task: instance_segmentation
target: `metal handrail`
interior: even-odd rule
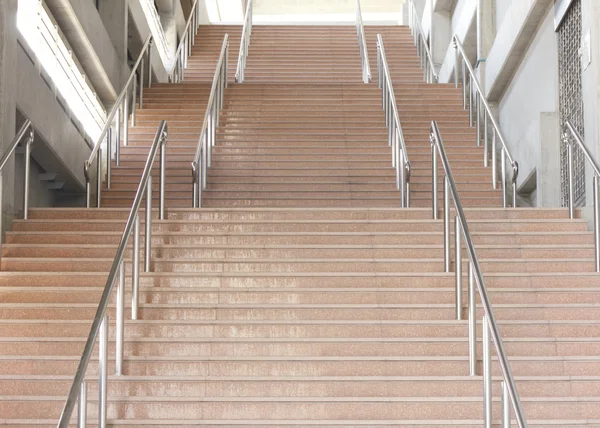
[[[424,71],[424,77],[428,84],[438,82],[438,75],[435,70],[435,66],[433,60],[432,55],[425,36],[416,7],[413,0],[409,0],[409,25],[411,29],[411,33],[414,39],[414,43],[417,49],[420,60],[421,67]]]
[[[117,98],[107,118],[104,126],[96,142],[88,159],[84,163],[84,174],[86,181],[86,206],[90,208],[91,204],[90,168],[95,158],[97,162],[97,168],[96,172],[97,180],[97,207],[100,207],[101,201],[102,177],[102,157],[101,148],[102,142],[106,139],[107,149],[107,188],[111,187],[111,179],[112,137],[113,121],[117,115],[115,134],[115,162],[118,167],[120,163],[120,155],[121,127],[122,127],[124,147],[128,145],[129,96],[130,88],[133,96],[131,116],[131,124],[135,127],[137,105],[136,101],[138,82],[139,84],[139,108],[143,109],[144,67],[145,55],[147,55],[148,69],[148,87],[151,87],[151,57],[153,38],[150,34],[143,45],[140,53],[121,92]],[[140,73],[139,83],[137,75],[138,68]]]
[[[491,152],[492,158],[492,181],[493,189],[497,189],[497,161],[496,140],[500,140],[501,148],[501,182],[504,208],[508,207],[506,183],[506,159],[510,162],[512,173],[511,185],[512,189],[512,207],[517,207],[517,181],[519,170],[518,164],[512,156],[505,141],[504,136],[485,96],[479,81],[470,63],[458,36],[454,34],[453,39],[455,50],[455,87],[458,88],[459,78],[459,70],[462,69],[463,98],[463,109],[469,109],[469,118],[470,126],[473,127],[473,109],[475,114],[477,146],[481,145],[481,108],[483,104],[483,133],[484,155],[484,167],[489,166],[488,121],[492,124]],[[462,67],[459,69],[459,56],[462,56]],[[469,79],[467,85],[467,70]]]
[[[205,114],[194,159],[191,165],[193,186],[192,197],[192,207],[202,207],[202,190],[206,188],[207,182],[207,170],[212,164],[212,149],[215,145],[216,141],[216,130],[219,125],[219,117],[224,101],[224,89],[228,87],[228,69],[227,71],[229,39],[228,34],[225,34],[223,41],[220,55],[216,67]]]
[[[594,230],[595,252],[595,266],[596,272],[600,272],[600,194],[599,196],[600,187],[599,183],[600,177],[600,166],[588,148],[585,144],[582,136],[574,127],[570,121],[566,121],[566,127],[568,132],[565,132],[562,137],[567,147],[568,162],[569,216],[573,220],[575,207],[574,198],[574,162],[573,149],[574,145],[569,137],[569,132],[573,137],[573,139],[580,148],[594,171],[593,184]]]
[[[410,188],[411,166],[408,155],[397,106],[392,80],[391,78],[383,41],[381,34],[377,34],[378,87],[382,90],[382,102],[385,115],[386,125],[388,128],[388,142],[392,149],[392,165],[396,170],[396,185],[401,195],[401,207],[410,207]]]
[[[247,0],[245,16],[243,27],[238,58],[237,67],[235,75],[235,82],[240,83],[244,82],[246,64],[248,55],[253,22],[253,11],[252,0]]]
[[[361,58],[362,74],[363,82],[368,84],[371,80],[372,76],[369,61],[367,44],[366,42],[361,9],[360,0],[356,0],[356,22],[357,32]]]
[[[139,213],[142,197],[146,197],[145,218],[145,271],[149,272],[150,266],[152,210],[152,186],[151,171],[160,145],[160,203],[159,218],[164,220],[165,180],[165,156],[168,128],[167,122],[163,120],[159,126],[149,153],[133,203],[119,244],[88,336],[66,401],[58,423],[58,428],[65,428],[69,426],[74,407],[79,399],[79,427],[85,427],[87,408],[87,393],[85,376],[97,338],[100,336],[99,345],[100,356],[99,361],[99,427],[104,428],[106,424],[107,395],[108,331],[109,325],[107,311],[114,285],[118,277],[118,288],[116,300],[116,375],[122,375],[124,328],[125,251],[133,231],[132,292],[132,319],[137,319],[139,292],[140,220]]]
[[[25,158],[24,181],[23,219],[28,219],[29,197],[30,162],[31,154],[31,148],[34,138],[34,129],[30,120],[28,118],[23,124],[0,159],[0,213],[3,213],[3,180],[2,171],[8,160],[15,152],[16,148],[22,142],[28,130],[29,132],[24,143],[25,147]],[[0,215],[0,242],[2,235],[2,215]]]
[[[188,64],[188,58],[192,53],[192,48],[195,44],[195,36],[197,33],[199,26],[199,21],[198,0],[194,0],[186,25],[183,32],[184,36],[180,40],[178,47],[175,53],[175,60],[171,71],[169,74],[171,82],[179,83],[184,80],[184,71]]]
[[[468,307],[469,323],[469,357],[470,375],[475,377],[477,356],[475,284],[478,289],[484,311],[483,324],[483,367],[484,389],[484,427],[491,428],[492,424],[492,383],[490,337],[494,342],[503,378],[502,397],[503,401],[502,412],[502,426],[510,426],[510,411],[509,400],[512,405],[519,428],[526,428],[527,424],[521,402],[499,330],[470,232],[464,211],[456,185],[437,122],[433,121],[431,125],[432,165],[432,171],[434,219],[437,219],[437,188],[438,170],[437,165],[438,153],[441,160],[445,174],[444,181],[444,194],[443,198],[445,266],[446,272],[450,272],[450,197],[452,197],[456,214],[455,222],[456,280],[456,314],[458,320],[462,319],[462,248],[461,235],[464,240],[468,255],[469,263],[469,303]]]

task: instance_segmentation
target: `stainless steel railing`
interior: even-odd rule
[[[578,145],[591,166],[593,170],[593,211],[594,231],[595,253],[595,266],[596,272],[600,272],[600,188],[599,184],[600,176],[600,166],[585,144],[582,136],[574,127],[570,121],[566,121],[566,126],[567,130],[562,137],[567,147],[568,167],[568,190],[569,216],[572,220],[575,214],[574,189],[574,158],[573,154],[574,146]],[[569,139],[569,133],[573,138]]]
[[[195,44],[195,38],[199,25],[199,15],[198,0],[194,0],[183,34],[174,57],[175,59],[170,75],[170,81],[176,83],[182,82],[184,79],[184,71],[187,67],[188,63],[188,58],[192,53],[192,48]]]
[[[365,38],[365,34],[364,30],[360,0],[356,0],[356,25],[361,58],[362,72],[362,78],[364,83],[370,83],[372,76],[369,61],[368,51],[367,44]]]
[[[193,184],[192,201],[192,207],[202,207],[202,191],[206,188],[208,168],[212,166],[212,150],[216,143],[216,130],[219,125],[219,120],[220,114],[224,101],[224,89],[228,87],[228,68],[227,70],[229,39],[228,34],[225,34],[223,41],[220,56],[216,68],[210,93],[206,112],[204,118],[194,159],[192,163],[192,180]]]
[[[97,164],[96,173],[96,206],[101,207],[101,198],[103,177],[102,154],[101,146],[104,140],[106,145],[107,188],[111,188],[112,153],[113,135],[113,127],[115,136],[115,164],[119,167],[120,159],[121,132],[124,147],[128,145],[128,128],[130,101],[131,101],[131,125],[135,126],[136,122],[137,94],[139,86],[139,108],[143,109],[143,100],[145,60],[148,65],[148,88],[152,85],[151,70],[152,37],[150,34],[144,43],[142,49],[120,94],[116,100],[112,109],[88,159],[84,164],[84,173],[86,181],[86,206],[91,208],[91,167],[95,159]],[[138,81],[138,72],[140,76]]]
[[[34,138],[34,130],[30,120],[26,120],[21,127],[3,155],[0,159],[0,213],[3,213],[3,179],[2,172],[9,158],[15,153],[17,147],[22,141],[25,149],[24,189],[23,212],[23,218],[28,220],[29,196],[30,166],[31,152],[31,148]],[[3,215],[0,215],[0,240],[1,242],[2,230],[2,221]]]
[[[420,61],[421,68],[423,69],[425,79],[427,83],[434,83],[438,81],[438,75],[435,70],[435,67],[430,49],[421,24],[420,18],[413,0],[408,0],[408,10],[409,24]]]
[[[439,129],[436,121],[431,123],[432,171],[434,219],[437,219],[438,168],[437,164],[439,155],[445,173],[443,191],[444,251],[445,272],[451,272],[450,196],[453,199],[456,213],[455,224],[456,319],[462,319],[462,242],[464,238],[468,260],[468,314],[469,348],[469,369],[471,377],[476,375],[477,350],[476,309],[476,286],[484,309],[482,338],[483,346],[484,420],[484,428],[492,428],[492,402],[491,339],[495,345],[498,360],[502,374],[502,427],[509,427],[511,419],[510,404],[512,406],[517,423],[520,428],[526,428],[527,424],[522,406],[496,320],[465,215]]]
[[[401,202],[401,207],[410,207],[410,187],[411,167],[408,156],[401,124],[391,77],[384,46],[383,40],[381,34],[377,34],[377,41],[378,86],[382,91],[382,104],[385,115],[386,126],[388,127],[388,143],[392,148],[392,165],[396,170],[396,188],[400,190]]]
[[[500,141],[501,186],[503,197],[503,207],[508,207],[508,198],[506,182],[506,166],[508,161],[512,169],[511,187],[512,191],[512,207],[517,207],[517,181],[519,169],[507,146],[502,132],[495,118],[477,77],[470,63],[458,36],[454,35],[453,40],[455,51],[455,87],[458,88],[459,80],[459,71],[462,70],[463,99],[463,108],[469,110],[469,121],[471,127],[476,126],[476,138],[477,146],[481,146],[483,138],[484,152],[484,167],[489,167],[490,149],[489,127],[492,126],[491,147],[492,181],[493,189],[497,189],[497,140]]]
[[[246,64],[248,55],[253,23],[253,11],[252,0],[247,0],[245,16],[242,33],[238,58],[237,67],[235,75],[235,82],[240,83],[244,82]]]
[[[93,322],[66,401],[57,426],[61,428],[68,428],[74,408],[78,402],[78,428],[85,428],[87,417],[87,386],[85,377],[96,341],[99,341],[99,379],[98,424],[100,428],[106,428],[107,412],[108,341],[109,337],[109,319],[107,311],[114,285],[118,283],[116,298],[115,350],[116,356],[115,370],[117,375],[123,375],[124,323],[125,268],[125,254],[129,240],[133,233],[132,276],[132,300],[131,317],[135,320],[138,316],[140,257],[140,207],[144,195],[146,200],[145,213],[145,253],[144,268],[146,272],[150,272],[152,213],[152,169],[160,146],[160,166],[159,219],[165,219],[165,188],[166,148],[168,128],[167,122],[163,120],[159,126],[150,149],[137,191],[119,244]]]

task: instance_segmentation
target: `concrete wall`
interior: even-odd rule
[[[507,12],[510,5],[513,0],[495,0],[495,16],[496,28],[500,28],[503,22]]]
[[[500,125],[510,151],[519,163],[520,169],[518,185],[522,184],[533,171],[537,169],[538,191],[538,198],[546,198],[544,192],[540,192],[541,182],[546,186],[556,182],[560,177],[544,176],[542,167],[547,169],[558,165],[557,150],[559,142],[558,137],[558,125],[556,118],[552,123],[552,115],[558,111],[558,60],[557,45],[553,25],[553,13],[549,11],[498,106]],[[542,158],[542,150],[546,152]],[[556,154],[549,157],[551,152]],[[546,203],[553,202],[545,199]],[[542,131],[545,135],[542,139]]]

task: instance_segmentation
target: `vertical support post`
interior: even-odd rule
[[[147,56],[148,62],[148,88],[152,88],[152,52],[153,40],[151,39],[148,46]]]
[[[106,428],[107,416],[107,382],[108,348],[108,328],[109,320],[108,315],[105,315],[100,326],[99,343],[99,383],[98,387],[99,397],[99,407],[98,412],[99,428]]]
[[[507,200],[506,177],[506,151],[503,146],[501,150],[501,186],[502,190],[503,208],[507,208]]]
[[[78,421],[77,428],[86,428],[87,418],[87,383],[84,379],[81,383],[80,390],[78,408]]]
[[[139,93],[139,108],[143,110],[144,82],[144,76],[145,62],[144,58],[142,58],[140,66]],[[134,108],[135,110],[135,106],[134,104]],[[135,86],[134,89],[135,91]]]
[[[459,55],[457,43],[455,39],[453,39],[453,43],[455,52],[455,68],[454,72],[455,88],[458,88],[459,78]]]
[[[201,189],[205,189],[207,185],[207,170],[209,165],[208,152],[208,134],[206,131],[202,137],[202,154],[201,152],[202,164],[200,169],[202,172],[202,178]]]
[[[152,230],[152,202],[153,198],[152,183],[152,175],[150,175],[146,191],[146,201],[145,224],[145,242],[144,265],[144,269],[145,273],[150,272],[151,250]]]
[[[481,145],[481,122],[480,107],[481,103],[480,99],[481,97],[479,93],[475,92],[475,99],[476,131],[476,138],[477,146],[480,147]]]
[[[464,60],[462,62],[462,73],[463,93],[463,109],[466,110],[467,108],[467,83],[466,68]]]
[[[497,188],[497,159],[496,136],[496,130],[497,129],[493,128],[492,133],[492,149],[491,147],[492,155],[492,179],[493,189],[496,190]]]
[[[483,370],[484,392],[484,428],[492,428],[492,384],[491,361],[490,330],[489,321],[487,315],[484,315],[483,320],[483,331],[482,335],[483,345]]]
[[[106,136],[107,152],[107,189],[111,189],[111,183],[112,161],[112,129],[109,127],[107,130]]]
[[[134,227],[134,231],[132,265],[132,303],[132,320],[138,320],[139,287],[139,268],[140,246],[140,219],[139,214],[135,217]]]
[[[569,203],[569,213],[570,219],[574,219],[574,177],[573,154],[573,146],[567,140],[568,164],[568,179],[569,193],[568,197]]]
[[[449,180],[447,176],[444,177],[443,202],[443,211],[444,233],[444,260],[445,272],[451,272],[451,249],[450,216],[450,185]]]
[[[97,162],[97,183],[96,181],[97,187],[97,207],[100,208],[101,206],[102,181],[103,179],[102,156],[102,149],[99,149],[96,156]]]
[[[517,187],[516,178],[514,175],[514,169],[513,172],[513,176],[511,177],[512,187],[512,207],[515,208],[517,207]]]
[[[406,189],[405,179],[406,180],[405,174],[404,155],[404,151],[398,147],[399,155],[397,161],[397,170],[398,184],[400,192],[401,202],[401,208],[407,207],[406,198],[407,200]]]
[[[473,122],[473,99],[472,82],[473,78],[470,74],[469,77],[469,92],[468,96],[469,106],[469,127],[473,127],[474,123]]]
[[[115,164],[118,168],[120,165],[120,145],[121,123],[121,107],[119,107],[116,112],[115,139]]]
[[[212,166],[212,123],[213,125],[212,116],[212,109],[210,109],[207,124],[206,138],[207,160],[207,166],[210,167]]]
[[[434,137],[435,136],[431,135],[432,149],[432,201],[433,219],[438,219],[438,202],[437,198],[438,188],[438,178],[437,155],[437,147],[435,143]]]
[[[477,351],[476,350],[477,337],[476,322],[476,295],[473,262],[469,260],[468,285],[468,298],[469,302],[468,313],[469,358],[469,372],[470,376],[476,376]]]
[[[484,154],[484,167],[488,168],[489,164],[489,154],[488,133],[488,117],[487,112],[484,107],[483,112],[484,123],[483,132]]]
[[[202,206],[202,192],[203,188],[202,184],[203,178],[203,168],[200,166],[197,170],[197,184],[198,188],[197,199],[197,207],[201,208]],[[201,156],[200,162],[202,166],[202,154]]]
[[[598,176],[594,174],[593,185],[594,223],[595,252],[595,266],[596,272],[600,272],[600,210],[599,201],[600,198],[599,193],[599,180]]]
[[[165,217],[165,197],[166,175],[166,142],[167,136],[165,132],[161,141],[160,146],[160,171],[159,194],[159,219],[164,221]]]
[[[136,121],[137,99],[137,85],[138,87],[137,73],[133,73],[132,90],[132,103],[131,122],[131,126],[134,127],[136,126]]]
[[[455,297],[456,307],[456,319],[461,321],[462,317],[462,239],[461,241],[462,230],[459,216],[457,215],[455,218],[455,271],[456,293]]]
[[[502,419],[501,424],[502,422],[501,428],[510,428],[511,424],[511,402],[508,385],[507,381],[502,381],[501,385],[502,391]]]
[[[119,266],[119,270],[116,306],[116,346],[115,371],[116,375],[121,376],[123,373],[123,368],[122,366],[123,362],[124,330],[124,302],[125,280],[125,262],[123,259]]]
[[[127,89],[124,96],[123,101],[123,144],[124,146],[128,146],[128,126],[129,114],[128,93],[128,89]]]
[[[24,184],[24,189],[23,212],[23,218],[28,219],[29,200],[30,186],[30,171],[31,151],[31,147],[33,140],[33,132],[32,130],[25,144],[25,161]]]

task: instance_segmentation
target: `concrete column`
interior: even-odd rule
[[[452,35],[451,17],[449,12],[445,11],[437,11],[433,10],[432,13],[431,42],[430,44],[432,49],[431,51],[434,64],[438,73],[444,60],[448,49],[452,47],[451,43]]]
[[[99,5],[99,13],[101,18],[113,44],[119,58],[125,66],[127,64],[128,40],[128,24],[129,0],[100,0]]]
[[[484,89],[486,87],[485,78],[485,62],[494,42],[495,34],[495,25],[494,0],[477,0],[476,22],[477,38],[477,56],[478,62],[477,67],[478,77]]]
[[[0,139],[0,149],[3,154],[15,135],[16,119],[16,101],[17,71],[14,66],[17,62],[17,39],[18,33],[16,22],[18,0],[1,0],[0,5]],[[4,167],[3,174],[3,194],[2,223],[4,229],[2,233],[10,227],[10,223],[18,210],[15,206],[14,189],[15,175],[14,177],[15,163],[13,156]]]

